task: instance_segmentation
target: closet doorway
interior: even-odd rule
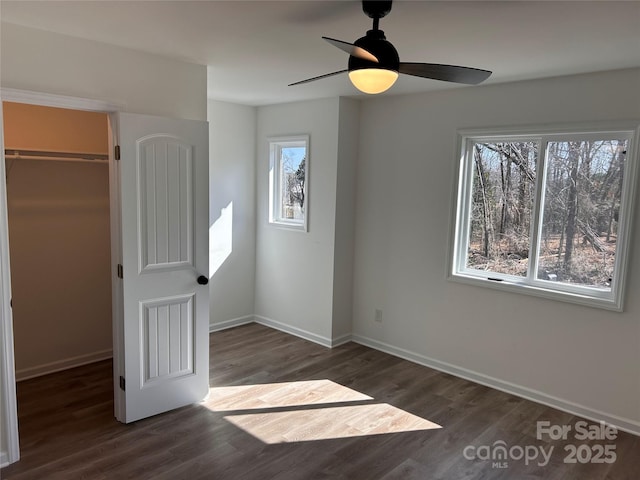
[[[3,109],[7,192],[16,382],[94,362],[112,357],[113,339],[112,330],[111,260],[109,207],[108,114],[4,102]]]

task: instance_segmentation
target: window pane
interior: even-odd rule
[[[530,231],[536,180],[536,163],[538,146],[537,142],[523,141],[519,142],[474,143],[473,148],[473,174],[467,259],[467,267],[480,270],[519,276],[526,276],[529,263]]]
[[[280,218],[283,220],[296,221],[302,222],[304,218],[305,196],[305,181],[306,147],[296,146],[294,147],[283,147],[281,151],[280,186],[280,196],[281,201]]]
[[[599,141],[574,141],[550,142],[547,146],[545,196],[539,251],[538,278],[572,284],[597,287],[610,290],[615,258],[619,210],[622,191],[625,155],[627,147],[627,140],[603,140]]]

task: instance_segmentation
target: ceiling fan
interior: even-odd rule
[[[383,31],[379,29],[379,20],[385,16],[392,10],[392,0],[362,0],[363,12],[373,20],[373,28],[367,31],[366,35],[351,43],[327,37],[321,37],[331,44],[349,54],[348,68],[290,84],[289,86],[298,85],[333,76],[347,71],[350,79],[356,88],[365,93],[374,94],[381,93],[389,89],[395,82],[400,73],[432,79],[472,85],[479,84],[491,75],[491,71],[467,67],[428,63],[400,62],[397,50],[386,38]]]

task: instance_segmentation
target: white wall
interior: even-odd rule
[[[122,111],[189,119],[206,120],[206,67],[139,52],[132,50],[15,25],[2,22],[1,28],[1,48],[0,83],[3,88],[11,88],[101,100],[122,105]]]
[[[255,196],[256,108],[209,100],[208,107],[210,154],[210,221],[211,261],[210,282],[211,314],[210,321],[212,329],[217,329],[253,319],[255,284]]]
[[[353,303],[353,267],[355,232],[356,179],[359,136],[359,124],[360,102],[351,99],[339,98],[338,153],[336,178],[335,225],[335,237],[333,299],[332,340],[338,343],[344,338],[351,334]]]
[[[351,332],[354,228],[356,171],[359,127],[359,101],[342,98],[333,98],[258,108],[256,169],[257,215],[255,314],[257,321],[282,329],[328,346],[347,340]],[[269,160],[268,137],[309,133],[310,139],[308,202],[308,233],[268,224],[268,170]]]
[[[422,360],[439,362],[464,369],[484,380],[496,379],[526,389],[546,402],[555,397],[566,405],[593,416],[603,413],[609,420],[640,432],[640,297],[636,294],[640,289],[640,194],[636,200],[635,230],[630,261],[627,298],[624,314],[447,281],[447,259],[454,179],[456,129],[464,128],[640,118],[640,70],[635,69],[498,85],[482,86],[416,95],[374,98],[362,103],[355,242],[354,334],[362,340]],[[373,322],[375,308],[383,309],[383,324]]]
[[[262,107],[258,107],[256,168],[257,224],[256,281],[255,312],[257,316],[316,336],[321,343],[328,343],[331,336],[333,285],[334,247],[338,137],[339,99],[335,98]],[[268,137],[293,134],[310,134],[308,205],[308,232],[297,231],[268,224],[268,168],[269,162]]]

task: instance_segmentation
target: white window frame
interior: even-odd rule
[[[624,291],[630,254],[632,227],[636,197],[639,157],[640,121],[631,121],[587,125],[581,124],[530,127],[460,130],[458,136],[457,186],[454,197],[449,258],[448,278],[453,281],[558,300],[617,311],[623,311]],[[546,146],[552,141],[601,140],[614,137],[629,140],[625,163],[617,236],[613,279],[611,289],[603,289],[538,279],[538,249],[544,202],[545,168]],[[539,142],[536,176],[536,188],[531,223],[528,275],[522,277],[470,268],[466,266],[469,238],[471,198],[473,175],[473,162],[472,147],[474,143],[495,141],[510,142],[522,140]]]
[[[269,149],[269,224],[290,229],[308,232],[309,204],[309,198],[310,142],[308,133],[299,135],[293,135],[273,137],[268,137]],[[281,161],[281,152],[284,147],[304,146],[305,150],[304,205],[302,213],[303,218],[299,220],[290,219],[286,218],[281,215],[281,203],[277,200],[281,192],[281,170],[282,166]]]

